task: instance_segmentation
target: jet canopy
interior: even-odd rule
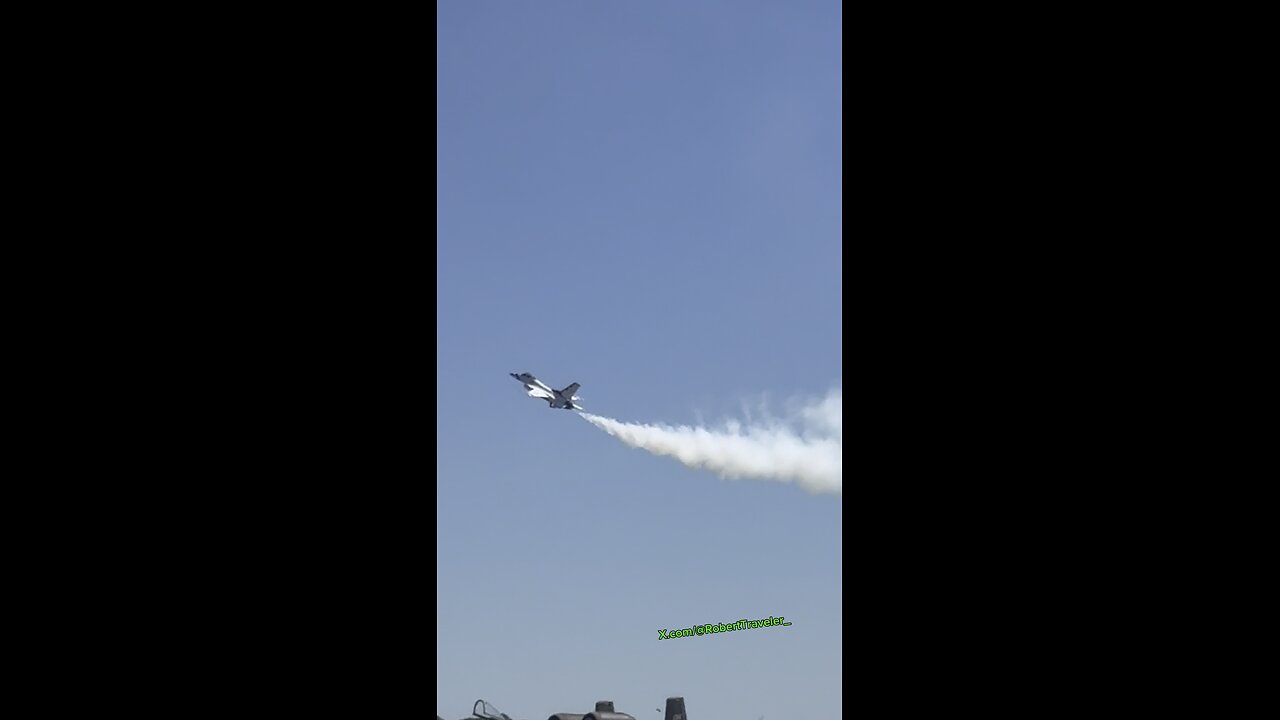
[[[473,716],[487,720],[512,720],[509,716],[500,712],[497,708],[483,700],[479,698],[473,707]]]

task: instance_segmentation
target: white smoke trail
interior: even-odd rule
[[[842,390],[837,388],[821,400],[804,406],[790,423],[765,418],[749,421],[747,428],[735,421],[728,421],[722,430],[709,430],[702,427],[655,425],[627,423],[583,412],[582,417],[627,444],[660,455],[673,457],[690,467],[710,470],[726,478],[765,479],[797,483],[810,492],[842,494]]]

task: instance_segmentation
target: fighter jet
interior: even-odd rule
[[[508,373],[522,383],[529,396],[546,400],[551,408],[560,408],[574,410],[583,410],[582,406],[577,402],[581,399],[574,394],[581,385],[575,382],[561,390],[554,390],[543,383],[535,377],[528,373]]]

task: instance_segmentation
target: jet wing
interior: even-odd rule
[[[528,391],[528,395],[531,397],[543,399],[554,399],[554,393],[541,387],[538,387],[530,385],[525,385],[525,387]]]

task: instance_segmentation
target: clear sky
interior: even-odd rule
[[[773,719],[840,715],[842,708],[842,499],[777,482],[725,479],[628,447],[575,415],[527,397],[507,372],[530,372],[557,389],[575,381],[588,411],[628,422],[687,424],[742,415],[742,405],[818,396],[841,384],[841,12],[839,2],[438,0],[437,9],[437,699],[433,712],[458,720],[482,697],[519,720],[542,720],[554,712],[586,712],[602,698],[642,720],[660,720],[665,697],[683,694],[692,720]],[[658,630],[783,615],[792,626],[659,641]]]

